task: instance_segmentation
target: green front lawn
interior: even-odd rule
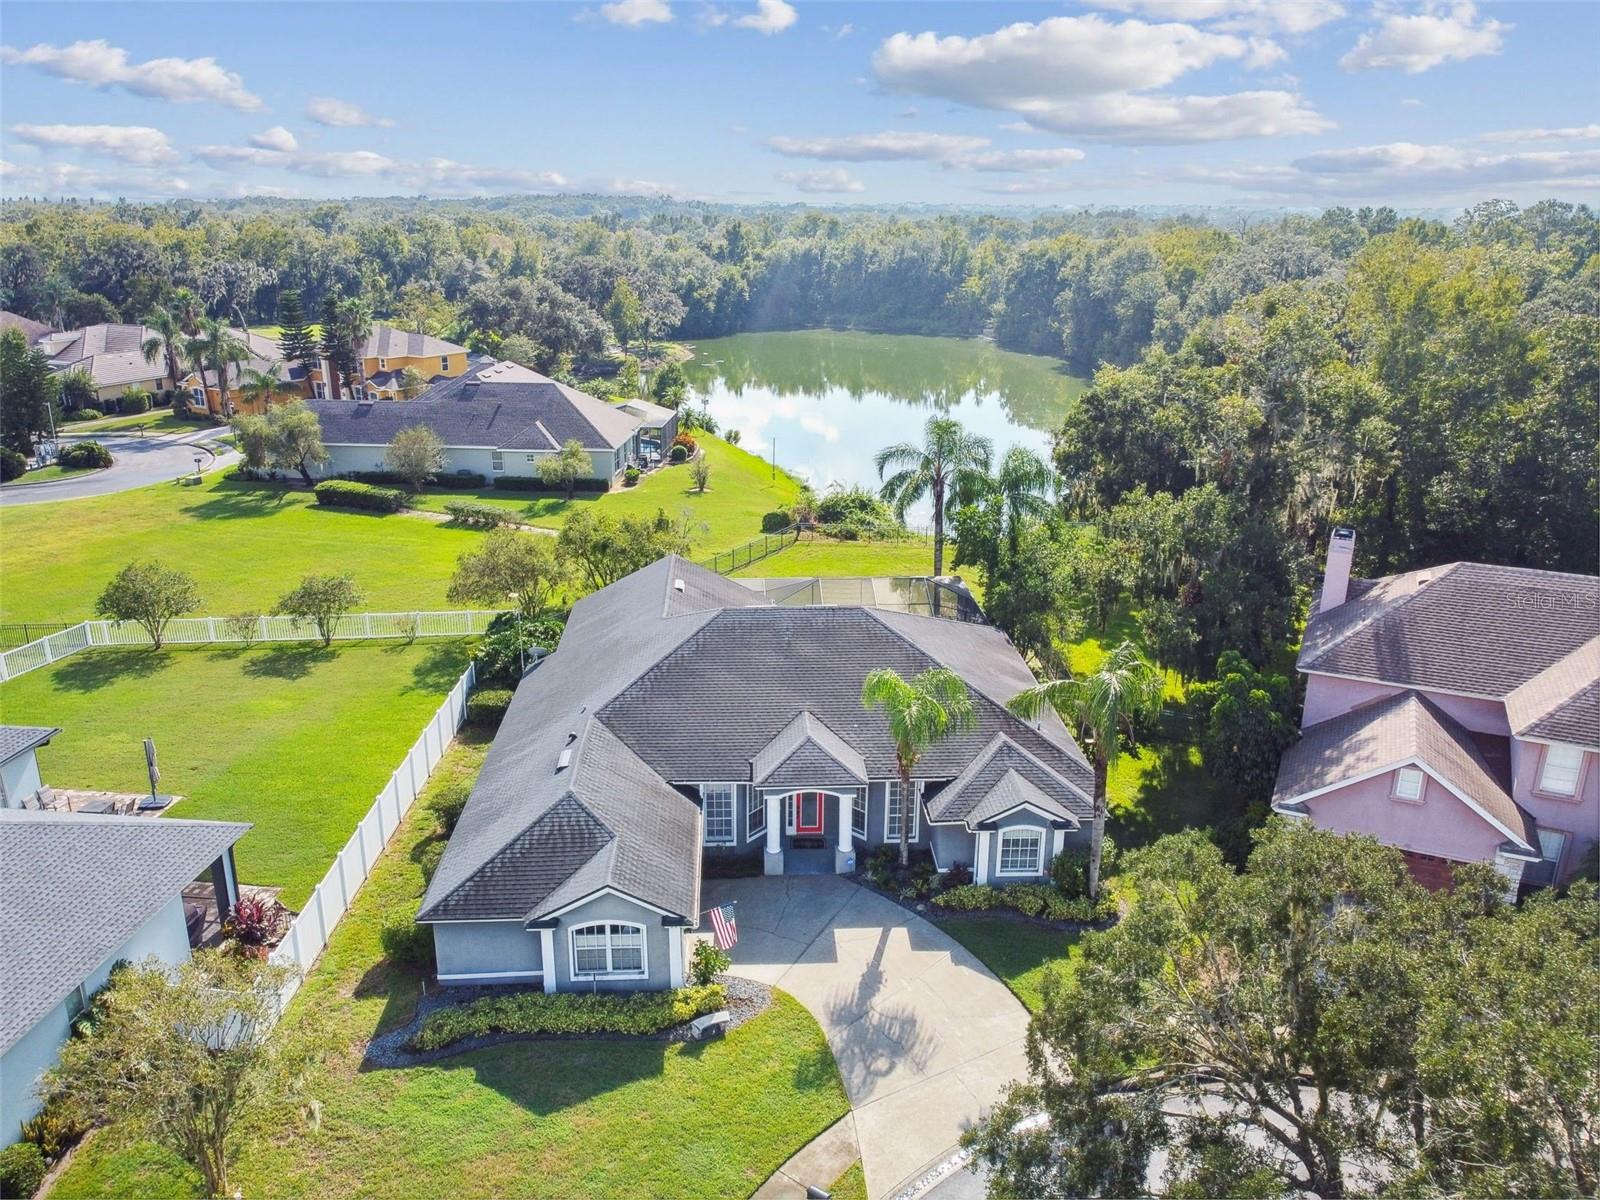
[[[57,464],[50,465],[28,471],[22,476],[14,480],[7,481],[1,486],[16,487],[66,479],[89,474],[105,468],[91,467],[67,467]]]
[[[1042,1007],[1043,985],[1046,974],[1053,971],[1064,981],[1071,978],[1078,952],[1079,932],[1052,929],[999,915],[971,914],[936,918],[935,924],[968,949],[1008,986],[1030,1012],[1038,1012]]]
[[[406,1069],[363,1068],[367,1040],[410,1019],[419,991],[418,977],[383,960],[379,934],[386,914],[415,911],[437,838],[425,798],[412,810],[292,1005],[288,1019],[325,1021],[337,1050],[312,1083],[322,1114],[318,1131],[295,1135],[280,1125],[248,1134],[234,1178],[244,1195],[263,1198],[341,1196],[408,1199],[417,1196],[486,1197],[746,1197],[802,1146],[848,1111],[848,1103],[820,1028],[797,1002],[780,992],[773,1009],[710,1044],[672,1044],[655,1040],[573,1040],[509,1043]],[[114,1128],[81,1147],[55,1187],[60,1196],[196,1196],[200,1182],[193,1172],[158,1147],[124,1140]],[[487,747],[456,744],[434,777],[471,778]]]
[[[194,575],[200,590],[199,613],[208,615],[267,610],[306,573],[349,571],[365,593],[364,610],[453,609],[444,596],[458,556],[481,539],[482,533],[440,526],[426,520],[318,507],[309,493],[231,482],[218,473],[189,488],[166,483],[117,494],[63,503],[7,507],[0,517],[0,621],[73,621],[92,616],[96,597],[114,574],[131,560],[156,559]]]
[[[926,576],[932,573],[932,548],[930,539],[911,537],[901,541],[888,542],[804,540],[733,572],[735,576],[776,578],[801,577],[845,577]],[[954,553],[953,543],[947,549],[947,558]]]
[[[98,420],[65,424],[60,427],[59,432],[64,435],[70,435],[130,431],[143,426],[148,433],[191,432],[208,426],[207,422],[187,420],[174,415],[168,406],[160,406],[141,414],[132,414],[103,418]]]
[[[597,505],[612,515],[653,517],[659,509],[675,521],[688,516],[692,543],[697,553],[726,549],[760,536],[763,514],[792,506],[800,485],[781,468],[775,474],[764,460],[715,437],[695,434],[712,468],[707,492],[696,492],[688,464],[668,466],[645,475],[637,485],[603,494],[577,492],[573,500],[489,488],[472,491],[431,491],[413,498],[414,507],[442,513],[451,498],[464,498],[506,509],[524,523],[558,529],[572,510],[584,505]]]
[[[148,790],[142,739],[153,736],[158,749],[162,791],[186,797],[170,811],[174,816],[249,821],[256,827],[237,845],[237,861],[243,882],[284,887],[283,902],[299,908],[464,669],[467,654],[463,642],[398,642],[320,645],[280,644],[243,648],[106,649],[84,652],[0,685],[0,714],[7,723],[58,726],[64,731],[38,753],[42,778],[52,786],[135,792]]]

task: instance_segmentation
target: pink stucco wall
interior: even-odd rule
[[[1546,747],[1542,744],[1512,739],[1511,756],[1515,799],[1543,827],[1566,832],[1570,835],[1562,862],[1558,867],[1558,877],[1564,878],[1574,867],[1590,843],[1600,839],[1600,754],[1586,751],[1576,796],[1572,798],[1548,796],[1536,790]]]
[[[1347,679],[1308,672],[1302,728],[1307,728],[1367,703],[1407,690],[1400,686]],[[1510,730],[1503,702],[1455,696],[1442,693],[1415,689],[1469,731],[1508,737]]]
[[[1421,804],[1393,800],[1394,772],[1389,773],[1334,790],[1304,802],[1313,823],[1336,832],[1371,835],[1395,847],[1462,862],[1493,862],[1497,848],[1506,838],[1453,794],[1425,775]]]

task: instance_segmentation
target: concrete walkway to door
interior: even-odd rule
[[[732,952],[733,972],[781,987],[804,1004],[824,1029],[852,1104],[869,1196],[873,1200],[890,1196],[954,1147],[960,1136],[995,1101],[1005,1084],[1025,1075],[1024,1037],[1029,1016],[1009,990],[966,950],[933,925],[896,904],[837,876],[704,881],[705,906],[735,901],[740,942]],[[826,1187],[832,1180],[805,1181]]]

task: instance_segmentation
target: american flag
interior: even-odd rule
[[[739,940],[733,903],[711,908],[709,912],[715,945],[721,950],[726,951],[732,948]]]

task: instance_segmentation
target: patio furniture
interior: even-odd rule
[[[203,905],[196,904],[190,904],[185,907],[185,916],[188,939],[191,946],[197,946],[200,942],[206,921],[206,911]]]
[[[37,791],[36,796],[39,808],[44,811],[58,811],[65,807],[53,788],[42,785]]]
[[[99,798],[83,802],[78,808],[77,812],[104,815],[115,815],[117,811],[117,803],[114,799],[106,798]]]

